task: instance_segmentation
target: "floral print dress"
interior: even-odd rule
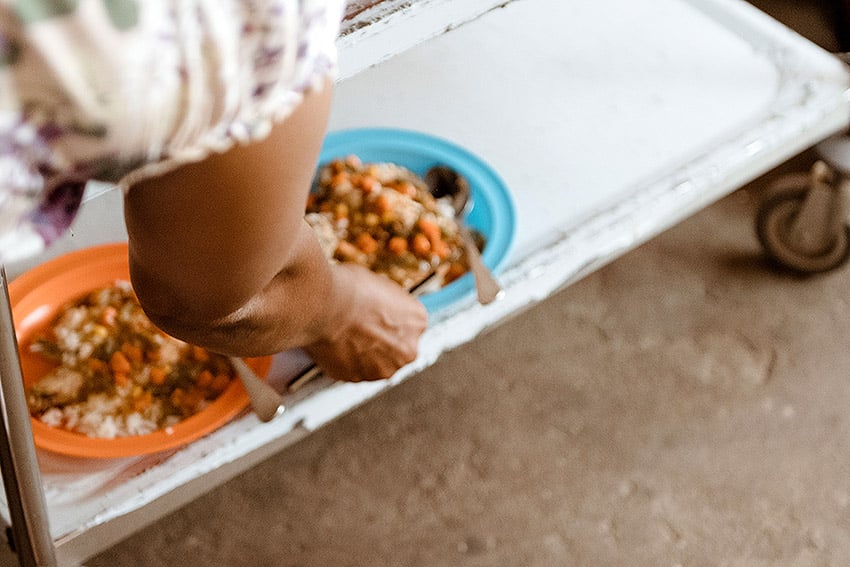
[[[319,86],[337,70],[335,44],[345,0],[0,0],[0,262],[7,262],[40,251],[69,227],[81,202],[86,182],[92,179],[129,186],[134,180],[242,143],[264,138],[273,124],[285,118],[299,103],[304,93]]]

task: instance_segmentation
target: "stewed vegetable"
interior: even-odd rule
[[[307,220],[317,232],[327,255],[341,262],[354,262],[386,275],[404,287],[410,287],[438,266],[442,266],[443,283],[448,283],[466,272],[467,267],[458,229],[450,203],[433,198],[422,178],[405,168],[391,163],[363,163],[356,155],[333,160],[320,168],[307,204]]]

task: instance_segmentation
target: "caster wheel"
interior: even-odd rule
[[[850,257],[850,226],[842,224],[831,243],[822,250],[814,253],[802,251],[795,247],[790,232],[796,216],[800,210],[807,194],[807,188],[798,188],[784,191],[767,200],[758,211],[756,226],[759,240],[771,259],[782,266],[796,272],[804,274],[820,273],[833,270],[844,264]]]

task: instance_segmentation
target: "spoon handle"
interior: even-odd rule
[[[273,388],[256,375],[253,371],[240,357],[230,357],[230,362],[234,367],[250,399],[252,409],[261,421],[268,422],[284,409],[282,396]]]
[[[503,291],[500,285],[492,273],[484,263],[472,236],[467,228],[461,225],[460,229],[470,271],[472,272],[474,277],[479,303],[485,305],[491,303],[503,295]]]

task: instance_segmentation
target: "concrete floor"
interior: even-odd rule
[[[754,212],[775,171],[472,343],[446,355],[430,369],[91,560],[90,567],[175,565],[388,566],[794,566],[850,565],[850,348],[850,268],[802,280],[769,267],[752,231]],[[829,48],[831,39],[816,2],[754,2]],[[780,170],[808,168],[812,157],[805,154]]]

